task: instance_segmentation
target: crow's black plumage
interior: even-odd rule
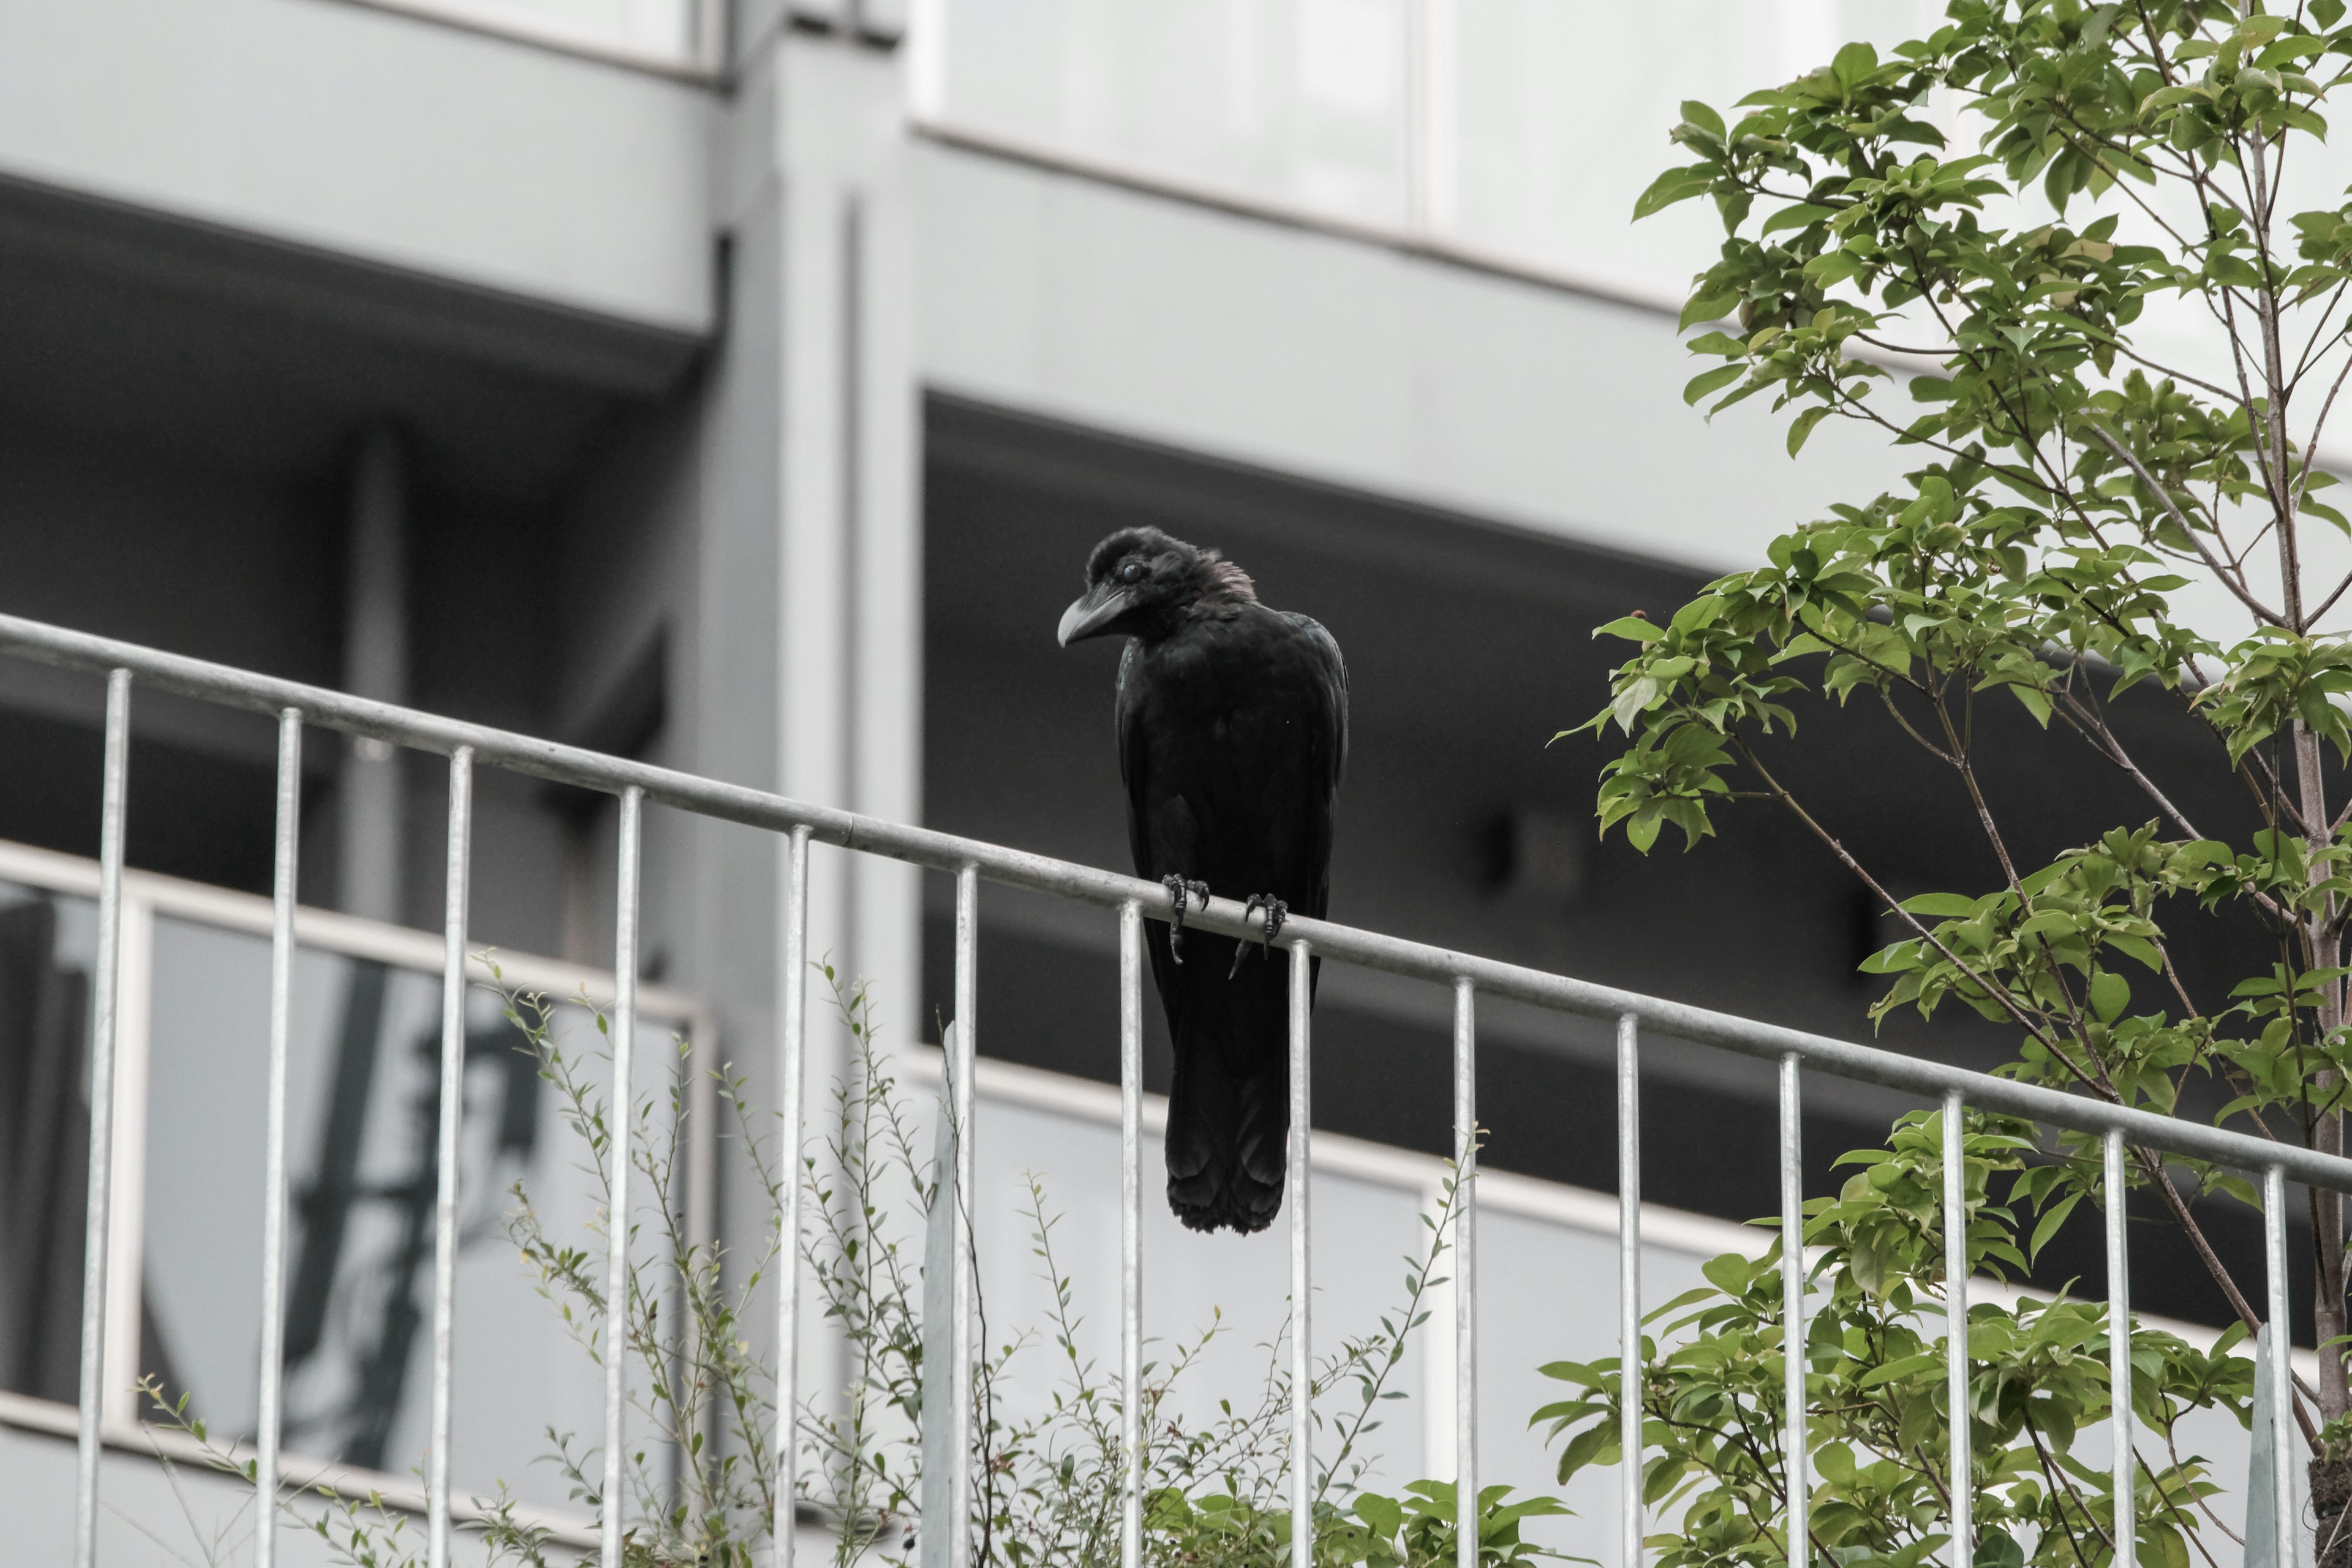
[[[1232,563],[1148,527],[1115,532],[1095,549],[1087,565],[1087,592],[1062,617],[1061,643],[1109,635],[1129,638],[1118,672],[1117,725],[1133,858],[1139,876],[1170,883],[1182,910],[1186,884],[1203,884],[1213,896],[1260,900],[1271,937],[1286,912],[1326,915],[1336,797],[1347,748],[1347,679],[1338,644],[1317,621],[1259,604],[1249,577]],[[1286,952],[1154,923],[1148,929],[1153,971],[1175,1047],[1175,1076],[1166,1144],[1170,1205],[1188,1227],[1257,1232],[1281,1207],[1288,1132]]]

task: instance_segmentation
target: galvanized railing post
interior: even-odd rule
[[[974,1295],[971,1204],[975,1179],[974,1142],[977,985],[977,868],[968,864],[958,870],[956,881],[954,1018],[949,1065],[954,1146],[951,1199],[953,1308],[952,1360],[955,1443],[951,1565],[968,1568],[973,1563],[974,1447],[976,1419]]]
[[[1804,1232],[1800,1060],[1792,1054],[1782,1057],[1780,1066],[1779,1172],[1781,1223],[1786,1473],[1787,1477],[1786,1557],[1792,1568],[1803,1568],[1810,1557],[1809,1409],[1807,1385]]]
[[[1454,1307],[1454,1405],[1457,1505],[1457,1568],[1478,1568],[1481,1531],[1476,1464],[1477,1415],[1476,1373],[1476,1197],[1477,1130],[1475,1102],[1475,992],[1472,981],[1463,977],[1455,982],[1454,1028],[1454,1106],[1455,1134]]]
[[[1140,903],[1130,900],[1119,909],[1121,1152],[1121,1438],[1123,1454],[1120,1550],[1120,1568],[1141,1568],[1141,1509],[1144,1432],[1142,1405],[1141,1231],[1142,973],[1144,965],[1144,931]]]
[[[612,1029],[613,1087],[608,1115],[608,1253],[605,1287],[604,1421],[604,1462],[601,1502],[601,1568],[622,1568],[626,1461],[624,1424],[630,1282],[628,1255],[630,1230],[629,1197],[634,1117],[633,1068],[639,950],[639,892],[643,791],[632,785],[620,795],[617,853],[614,994]]]
[[[1643,1398],[1644,1379],[1641,1329],[1641,1142],[1639,1111],[1639,1022],[1633,1014],[1619,1018],[1617,1039],[1617,1102],[1620,1210],[1619,1264],[1620,1283],[1621,1458],[1622,1568],[1639,1568],[1643,1553]]]
[[[1969,1364],[1969,1270],[1964,1113],[1961,1096],[1956,1091],[1947,1095],[1943,1104],[1943,1195],[1947,1310],[1947,1369],[1949,1439],[1951,1555],[1952,1568],[1972,1568],[1972,1422]]]
[[[447,1568],[450,1548],[452,1470],[450,1461],[454,1361],[454,1324],[460,1137],[464,1097],[466,964],[472,803],[472,750],[461,746],[450,756],[445,893],[445,937],[437,1136],[430,1424],[427,1482],[428,1568]]]
[[[2104,1139],[2105,1233],[2107,1276],[2112,1458],[2111,1500],[2114,1552],[2111,1568],[2134,1568],[2136,1554],[2136,1489],[2126,1221],[2127,1185],[2125,1142],[2120,1132],[2110,1131]]]
[[[2294,1428],[2292,1378],[2293,1340],[2289,1304],[2289,1285],[2285,1223],[2286,1204],[2285,1175],[2282,1167],[2273,1164],[2265,1170],[2263,1197],[2264,1238],[2268,1291],[2267,1316],[2271,1342],[2268,1366],[2271,1399],[2274,1533],[2273,1538],[2281,1563],[2294,1562]]]
[[[128,729],[131,676],[124,668],[109,672],[103,760],[98,947],[90,1059],[87,1186],[81,1313],[76,1497],[75,1568],[95,1568],[100,1430],[107,1372],[104,1342],[120,968],[124,833],[127,811]]]
[[[275,1568],[282,1426],[286,1186],[285,1163],[288,1068],[299,829],[302,721],[299,710],[289,709],[280,714],[275,809],[271,965],[264,1148],[263,1241],[255,1503],[256,1568]]]
[[[1294,1568],[1313,1568],[1313,1371],[1311,1354],[1310,1188],[1311,1184],[1311,950],[1305,938],[1294,938],[1289,943],[1289,1146],[1291,1318],[1291,1561]]]
[[[806,1012],[808,868],[811,831],[805,825],[795,827],[786,842],[782,900],[782,937],[779,965],[778,1069],[780,1107],[780,1188],[776,1264],[778,1298],[774,1502],[772,1522],[772,1561],[775,1568],[792,1568],[796,1512],[796,1444],[802,1172],[801,1158]]]

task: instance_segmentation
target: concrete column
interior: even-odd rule
[[[917,398],[911,349],[913,298],[908,214],[901,186],[903,88],[896,54],[803,33],[786,34],[779,52],[784,240],[782,428],[779,447],[779,779],[789,795],[908,820],[919,812],[920,563],[915,477]],[[849,973],[874,981],[892,1035],[917,1029],[917,876],[898,863],[828,856],[813,885],[812,937]]]
[[[398,432],[381,424],[366,432],[360,446],[352,487],[345,609],[344,688],[353,695],[402,703],[408,696],[408,472]],[[391,744],[367,738],[347,742],[339,781],[338,900],[348,913],[387,921],[402,919],[405,837],[401,759]]]
[[[697,731],[700,764],[724,776],[764,776],[794,797],[911,821],[920,808],[921,570],[916,476],[918,397],[911,343],[916,306],[904,175],[907,123],[898,50],[853,28],[807,22],[755,35],[720,148],[719,207],[731,241],[728,331],[706,413],[705,494],[697,657],[709,712],[725,711],[767,688],[775,721],[762,758],[749,754],[743,727]],[[845,975],[873,981],[883,1043],[917,1039],[921,1030],[919,873],[819,847],[812,859],[809,948]],[[774,918],[782,899],[782,845],[753,864],[740,836],[705,832],[701,904],[711,913],[705,952],[726,969],[756,962],[769,1006],[776,994]],[[823,981],[812,979],[806,1103],[820,1116],[847,1063],[847,1034],[834,1023]],[[803,1391],[840,1386],[839,1345],[816,1313],[809,1313],[802,1349]],[[766,938],[758,954],[741,923],[716,912],[753,908],[753,878]],[[730,1205],[751,1226],[771,1224],[763,1195]],[[769,661],[754,671],[741,658],[755,634],[764,637]],[[738,1037],[736,1058],[764,1080],[766,1065]]]
[[[916,483],[918,397],[911,344],[915,304],[906,191],[903,75],[898,52],[857,34],[799,26],[771,33],[744,69],[720,179],[736,266],[721,407],[713,409],[709,491],[723,512],[741,514],[764,502],[772,575],[761,588],[705,572],[706,605],[760,591],[773,639],[773,781],[797,798],[910,820],[920,811],[920,541]],[[919,877],[899,864],[858,862],[820,848],[812,873],[811,950],[831,954],[838,971],[875,981],[887,1028],[902,1038],[917,1032]],[[753,559],[741,540],[717,538],[737,522],[716,519],[712,538],[740,567]],[[839,1063],[811,1062],[817,1093]],[[739,667],[729,673],[739,693],[748,685]]]

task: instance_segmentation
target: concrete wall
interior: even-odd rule
[[[922,217],[922,364],[928,384],[959,395],[1706,570],[1754,558],[1773,534],[1900,470],[1874,437],[1825,425],[1795,463],[1784,454],[1784,431],[1751,403],[1712,426],[1681,403],[1680,388],[1695,371],[1664,314],[934,142],[918,144],[913,169]]]
[[[704,89],[408,17],[316,0],[11,0],[0,5],[0,174],[583,311],[699,335],[714,319],[705,171],[712,104]]]

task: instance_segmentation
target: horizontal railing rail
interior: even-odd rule
[[[0,616],[0,647],[42,662],[99,673],[124,668],[143,685],[271,716],[295,708],[309,724],[447,755],[466,748],[477,763],[614,795],[635,788],[649,802],[782,834],[805,826],[816,842],[899,859],[950,875],[971,866],[986,880],[1115,910],[1132,900],[1152,920],[1173,918],[1167,889],[1127,875],[785,797],[780,795],[7,616]],[[1938,1100],[1958,1090],[1974,1106],[2091,1133],[2122,1132],[2130,1143],[2257,1173],[2276,1164],[2294,1182],[2352,1194],[2352,1160],[2122,1107],[1907,1055],[1296,914],[1285,921],[1286,934],[1311,942],[1320,956],[1449,986],[1467,979],[1480,994],[1605,1021],[1631,1016],[1656,1033],[1772,1060],[1792,1054],[1810,1068]],[[1218,898],[1187,905],[1186,923],[1232,936],[1255,938],[1263,930],[1236,900]]]
[[[114,999],[131,691],[135,684],[275,717],[280,739],[266,1281],[282,1268],[284,1016],[291,952],[301,730],[313,725],[446,755],[451,771],[446,931],[445,1086],[460,1062],[472,768],[483,763],[619,797],[614,1084],[630,1080],[643,806],[649,802],[782,835],[779,1073],[783,1125],[802,1136],[809,846],[895,858],[956,878],[954,1015],[948,1042],[954,1263],[953,1452],[969,1455],[972,1430],[970,1219],[981,879],[1117,910],[1121,963],[1123,1392],[1129,1413],[1140,1407],[1139,1143],[1142,921],[1175,916],[1164,888],[1119,874],[2,615],[0,651],[104,676],[109,690],[100,852],[100,962],[92,1038],[89,1236],[104,1235]],[[2270,1324],[2286,1322],[2285,1182],[2352,1194],[2352,1160],[1302,915],[1283,927],[1291,973],[1289,1214],[1291,1320],[1293,1564],[1312,1568],[1309,1325],[1310,954],[1429,982],[1452,993],[1457,1194],[1455,1324],[1460,1568],[1475,1568],[1475,1002],[1480,994],[1618,1024],[1621,1363],[1639,1364],[1640,1033],[1643,1028],[1779,1063],[1785,1344],[1803,1346],[1801,1080],[1805,1068],[1912,1093],[1942,1108],[1952,1561],[1971,1563],[1964,1110],[1976,1107],[2103,1138],[2112,1380],[2128,1384],[2125,1148],[2137,1145],[2261,1174]],[[435,1311],[435,1390],[428,1547],[433,1568],[448,1562],[448,1426],[457,1096],[444,1089]],[[105,1248],[92,1244],[86,1261],[81,1472],[78,1492],[77,1568],[93,1564]],[[622,1544],[622,1355],[615,1337],[606,1357],[603,1563],[619,1568]],[[2290,1359],[2281,1332],[2270,1358],[2274,1520],[2292,1519]],[[1622,1568],[1637,1568],[1643,1553],[1640,1400],[1623,1399]],[[1805,1541],[1803,1357],[1787,1363],[1792,1538]],[[796,1406],[797,1277],[785,1269],[777,1318],[782,1420]],[[1141,1563],[1141,1438],[1129,1418],[1121,1550],[1124,1568]],[[774,1562],[791,1563],[794,1444],[778,1442]],[[2115,1510],[2127,1523],[2133,1504],[2129,1401],[2114,1402]],[[1241,939],[1262,934],[1238,901],[1214,898],[1184,913],[1188,923]],[[266,1354],[258,1483],[268,1498],[278,1472],[276,1380]],[[949,1561],[963,1568],[971,1552],[969,1464],[959,1466]],[[615,1213],[626,1208],[627,1118],[618,1119],[609,1153]],[[799,1185],[785,1183],[778,1239],[799,1237]],[[272,1568],[274,1509],[257,1509],[257,1563]],[[277,1343],[275,1288],[264,1290],[264,1346]],[[611,1300],[618,1300],[624,1258],[607,1258]],[[2128,1527],[2116,1530],[2118,1564],[2131,1568]]]

